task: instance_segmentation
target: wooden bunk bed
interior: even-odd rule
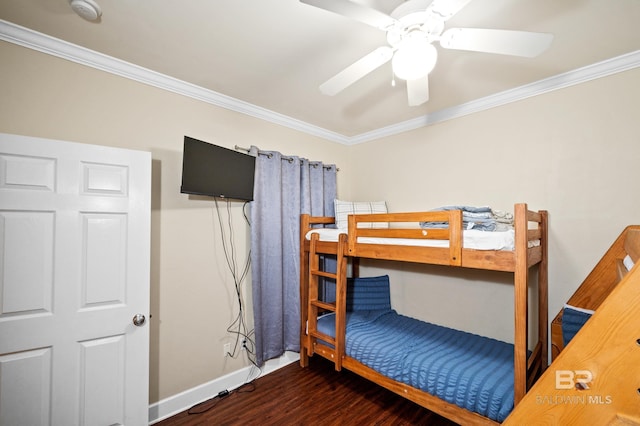
[[[628,255],[635,264],[640,258],[640,225],[630,225],[624,229],[567,302],[569,306],[588,311],[595,311],[624,277],[629,272],[623,261]],[[564,347],[563,328],[563,314],[566,309],[562,308],[551,322],[551,350],[552,360],[556,359]]]
[[[513,274],[514,290],[513,394],[514,405],[519,402],[536,379],[547,368],[548,336],[547,289],[547,211],[529,211],[525,203],[514,206],[514,224],[515,234],[513,250],[481,250],[465,248],[462,214],[460,210],[428,212],[349,215],[347,232],[339,231],[338,241],[324,241],[319,237],[318,226],[329,226],[335,223],[335,218],[301,215],[301,266],[300,275],[301,346],[300,363],[303,368],[308,365],[310,356],[317,354],[334,362],[336,370],[346,368],[426,408],[461,424],[499,424],[499,422],[454,404],[427,392],[388,377],[345,353],[347,265],[350,258],[354,264],[353,271],[357,276],[357,259],[362,258],[402,261],[509,272]],[[528,307],[529,269],[537,265],[538,316],[538,334],[535,346],[530,352],[528,346]],[[322,277],[336,281],[336,301],[321,301],[317,285]],[[318,331],[318,314],[332,312],[335,316],[335,331],[334,336]],[[320,255],[336,255],[337,267],[334,274],[320,270]],[[425,229],[405,226],[415,222],[448,222],[448,229]],[[360,228],[359,223],[390,223],[388,228]],[[438,247],[420,245],[420,240],[436,240],[443,243]]]
[[[576,425],[640,425],[640,268],[636,264],[628,271],[624,268],[623,277],[608,289],[606,296],[598,302],[593,315],[578,332],[511,414],[503,423],[510,425],[529,424],[531,419],[536,419],[539,424]],[[629,226],[619,237],[593,271],[608,270],[617,277],[615,262],[605,269],[611,259],[623,259],[627,252],[632,258],[640,254],[640,226]],[[603,285],[608,285],[611,281],[603,278]],[[593,290],[598,286],[590,284]],[[602,291],[597,291],[597,299]],[[618,250],[627,247],[624,251]]]

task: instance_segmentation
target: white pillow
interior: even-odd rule
[[[368,202],[353,202],[343,201],[336,199],[334,202],[336,224],[339,229],[348,229],[348,214],[354,214],[387,213],[386,201]],[[388,228],[389,226],[387,222],[362,222],[357,226],[360,228]]]

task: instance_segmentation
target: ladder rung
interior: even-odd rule
[[[337,279],[337,275],[334,273],[327,272],[318,270],[311,270],[311,274],[324,277],[333,279]]]
[[[312,306],[316,306],[316,307],[329,311],[334,312],[336,311],[336,307],[335,303],[329,303],[318,300],[311,300],[310,302]]]
[[[335,347],[336,343],[335,338],[334,338],[329,335],[322,333],[318,331],[310,331],[309,334],[314,337],[323,341]]]

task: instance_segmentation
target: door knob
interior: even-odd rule
[[[146,321],[146,319],[144,315],[142,314],[136,314],[133,318],[133,324],[136,326],[143,326]]]

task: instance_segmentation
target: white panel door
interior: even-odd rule
[[[91,145],[0,134],[0,426],[77,425],[148,425],[148,390],[150,234],[151,153]]]

